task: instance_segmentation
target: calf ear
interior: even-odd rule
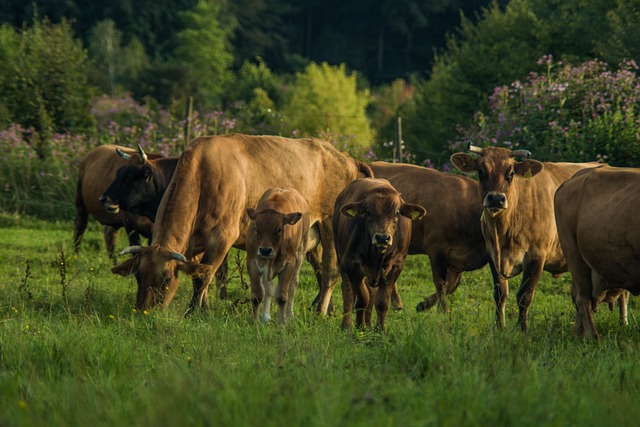
[[[454,166],[463,172],[469,173],[475,171],[475,159],[466,153],[456,153],[451,156],[450,160]]]
[[[340,210],[343,215],[350,217],[356,217],[362,214],[362,202],[354,202],[352,203],[348,203],[342,206],[341,210]]]
[[[400,209],[400,214],[413,220],[422,219],[426,214],[425,208],[419,205],[404,203]]]
[[[514,168],[516,174],[525,178],[530,178],[542,171],[544,167],[542,163],[536,160],[529,159],[518,163],[517,162]]]
[[[138,269],[139,261],[139,256],[137,255],[120,264],[111,268],[112,273],[120,275],[126,277],[134,273]]]
[[[212,267],[207,264],[197,263],[199,262],[186,261],[188,262],[178,263],[178,270],[182,271],[186,274],[193,277],[197,277],[201,278],[212,272]]]
[[[249,207],[246,207],[246,212],[251,221],[255,221],[256,213],[256,212],[253,208]]]
[[[293,213],[291,213],[284,215],[283,216],[283,223],[286,224],[293,225],[297,223],[301,218],[303,213],[297,212]]]
[[[145,165],[143,168],[143,175],[146,182],[150,182],[152,180],[153,176],[153,172],[150,166],[149,165]]]

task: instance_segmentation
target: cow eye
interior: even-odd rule
[[[278,227],[276,231],[276,235],[278,236],[281,235],[282,231],[282,228],[280,227]]]
[[[515,171],[516,170],[512,169],[507,173],[506,178],[506,180],[509,182],[511,182],[513,179],[515,175]]]

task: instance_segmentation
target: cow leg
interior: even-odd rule
[[[618,299],[620,318],[620,323],[623,325],[628,325],[627,309],[629,297],[629,293],[627,290],[623,290],[620,295]]]
[[[393,304],[394,309],[400,311],[404,309],[403,303],[397,287],[397,284],[394,284],[394,285],[391,292],[391,301]]]
[[[576,316],[574,328],[574,333],[579,336],[586,338],[592,337],[597,340],[599,337],[595,325],[593,314],[593,301],[590,295],[585,294],[581,289],[580,286],[573,282],[572,287],[572,297],[576,310]]]
[[[116,260],[115,255],[115,249],[117,241],[117,236],[118,228],[113,227],[108,225],[103,225],[103,234],[109,258],[115,261]]]
[[[318,314],[327,315],[332,293],[338,279],[337,264],[337,258],[334,245],[334,238],[330,218],[325,218],[320,225],[320,237],[322,244],[322,287],[317,307]]]
[[[343,306],[342,329],[350,329],[352,324],[351,316],[354,303],[354,291],[352,283],[350,278],[348,274],[342,272],[342,279],[341,286],[343,302]]]
[[[544,262],[542,259],[533,259],[526,264],[524,268],[522,279],[517,295],[519,311],[519,317],[518,322],[525,333],[528,329],[528,310],[533,299],[536,286],[542,274]]]
[[[322,293],[322,285],[323,281],[322,270],[322,249],[321,245],[317,245],[316,247],[306,253],[306,259],[311,265],[318,284],[318,292],[312,303],[312,308],[318,309],[319,304]],[[334,305],[330,297],[328,306],[327,313],[334,313]]]
[[[506,327],[505,314],[505,307],[509,292],[508,281],[500,277],[494,265],[493,261],[489,261],[490,268],[494,285],[494,299],[496,306],[496,323],[499,329],[503,329]]]
[[[447,267],[443,261],[437,257],[430,257],[430,261],[432,269],[432,277],[437,292],[426,298],[416,306],[416,311],[421,312],[429,309],[437,303],[440,311],[445,312],[449,311],[446,300],[447,290]]]
[[[216,287],[219,291],[219,295],[220,299],[227,299],[228,295],[227,289],[228,277],[228,252],[224,258],[220,266],[216,271],[215,275],[216,281]]]
[[[201,308],[209,309],[208,294],[208,288],[213,278],[213,276],[220,266],[233,243],[237,238],[239,234],[238,230],[234,230],[230,228],[226,230],[224,235],[212,235],[208,240],[214,243],[206,247],[201,263],[210,265],[213,272],[202,277],[197,277],[193,279],[193,283],[194,291],[193,296],[186,314]]]
[[[76,216],[74,222],[74,235],[73,239],[74,243],[74,251],[77,253],[79,250],[80,244],[87,227],[88,215],[88,211],[82,203],[77,201],[76,204]]]
[[[253,312],[253,316],[254,320],[257,320],[260,307],[260,305],[263,301],[264,297],[264,287],[262,283],[262,275],[255,265],[252,259],[247,258],[247,268],[250,279],[251,297]]]
[[[266,277],[263,277],[264,293],[263,309],[262,310],[261,320],[266,323],[271,320],[270,312],[271,306],[271,301],[274,296],[274,287],[273,280],[267,280]]]
[[[356,298],[354,307],[356,315],[356,326],[359,330],[371,325],[371,315],[373,308],[373,299],[371,293],[375,293],[375,291],[370,292],[368,287],[366,284],[364,278],[357,283],[355,290]]]
[[[375,299],[375,305],[377,320],[377,327],[381,332],[385,332],[385,322],[393,292],[396,287],[397,278],[398,278],[402,270],[402,266],[397,266],[392,268],[385,281],[386,283],[376,290]]]

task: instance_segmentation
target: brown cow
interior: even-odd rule
[[[377,324],[380,330],[384,330],[385,319],[390,303],[391,293],[402,270],[411,238],[411,219],[421,219],[426,213],[422,206],[405,203],[400,194],[386,179],[365,178],[352,181],[336,199],[332,222],[339,269],[342,279],[343,311],[342,328],[351,328],[351,310],[356,309],[356,327],[371,326],[371,315],[374,305],[377,313]],[[354,292],[356,296],[354,307]]]
[[[261,319],[266,322],[270,321],[270,303],[274,295],[278,308],[278,322],[283,325],[293,317],[293,307],[299,272],[307,250],[310,223],[309,222],[308,204],[296,190],[287,188],[274,188],[266,191],[255,208],[247,207],[246,210],[252,224],[247,232],[247,256],[246,263],[251,283],[254,318],[258,317],[259,305],[263,303]],[[278,275],[278,285],[274,292],[272,281]]]
[[[414,165],[382,162],[374,162],[370,165],[376,177],[386,179],[399,191],[406,202],[421,205],[430,213],[421,221],[413,222],[409,250],[409,254],[426,254],[429,258],[436,292],[428,297],[415,308],[419,311],[428,309],[437,303],[439,308],[445,311],[449,310],[446,295],[454,292],[459,284],[462,272],[479,269],[490,262],[494,283],[500,283],[506,280],[498,276],[487,251],[480,225],[482,205],[477,182],[469,177],[446,173]]]
[[[577,173],[560,186],[555,194],[555,214],[559,238],[572,278],[572,298],[576,308],[575,333],[581,336],[592,336],[598,338],[593,316],[599,302],[610,302],[621,294],[620,308],[621,322],[626,324],[626,301],[629,290],[635,295],[640,294],[640,229],[638,221],[638,210],[640,206],[640,170],[631,168],[618,168],[606,166]]]
[[[174,296],[178,285],[178,269],[196,277],[190,310],[208,305],[207,293],[212,274],[220,265],[227,251],[233,246],[244,249],[249,219],[245,212],[246,206],[255,206],[262,195],[268,188],[283,186],[296,189],[308,201],[310,222],[317,225],[322,243],[323,291],[318,308],[321,314],[325,314],[337,277],[335,254],[331,224],[334,200],[342,189],[359,175],[359,170],[365,166],[333,147],[330,143],[313,138],[291,139],[273,136],[252,136],[237,134],[197,138],[180,157],[176,170],[159,206],[151,246],[133,250],[136,256],[111,270],[124,275],[134,273],[138,282],[137,307],[143,310],[160,302],[165,307]],[[205,247],[202,264],[187,261],[184,255],[190,255],[197,246]]]
[[[129,155],[135,155],[135,151],[128,148],[108,144],[98,146],[87,153],[80,161],[75,203],[76,209],[76,217],[74,223],[74,247],[77,252],[86,229],[89,213],[102,224],[106,246],[110,257],[113,259],[118,229],[124,226],[128,233],[130,244],[140,244],[139,233],[148,238],[151,232],[152,223],[148,219],[137,215],[107,213],[99,201],[100,196],[114,179],[118,169],[128,162],[117,155],[116,148]],[[162,156],[155,154],[148,154],[152,158],[158,158]]]
[[[595,167],[597,163],[563,163],[541,162],[529,159],[530,153],[525,150],[513,150],[497,147],[482,148],[469,145],[468,150],[479,155],[477,159],[466,153],[455,153],[451,158],[452,163],[463,172],[478,172],[480,193],[484,209],[481,224],[487,247],[499,275],[507,279],[523,273],[517,296],[519,311],[519,324],[526,332],[528,325],[527,313],[534,295],[535,288],[541,276],[543,269],[555,275],[569,271],[558,240],[553,211],[553,196],[559,185],[581,169]],[[494,293],[498,326],[505,327],[505,306],[508,294],[508,285],[506,281],[502,283],[495,283]],[[523,156],[526,160],[519,162],[514,158]]]

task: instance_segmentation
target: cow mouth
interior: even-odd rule
[[[484,207],[486,212],[491,216],[489,217],[494,217],[503,212],[506,208],[502,206],[489,206],[485,205]]]
[[[119,213],[120,209],[120,206],[116,204],[104,203],[103,205],[106,211],[110,213]]]

